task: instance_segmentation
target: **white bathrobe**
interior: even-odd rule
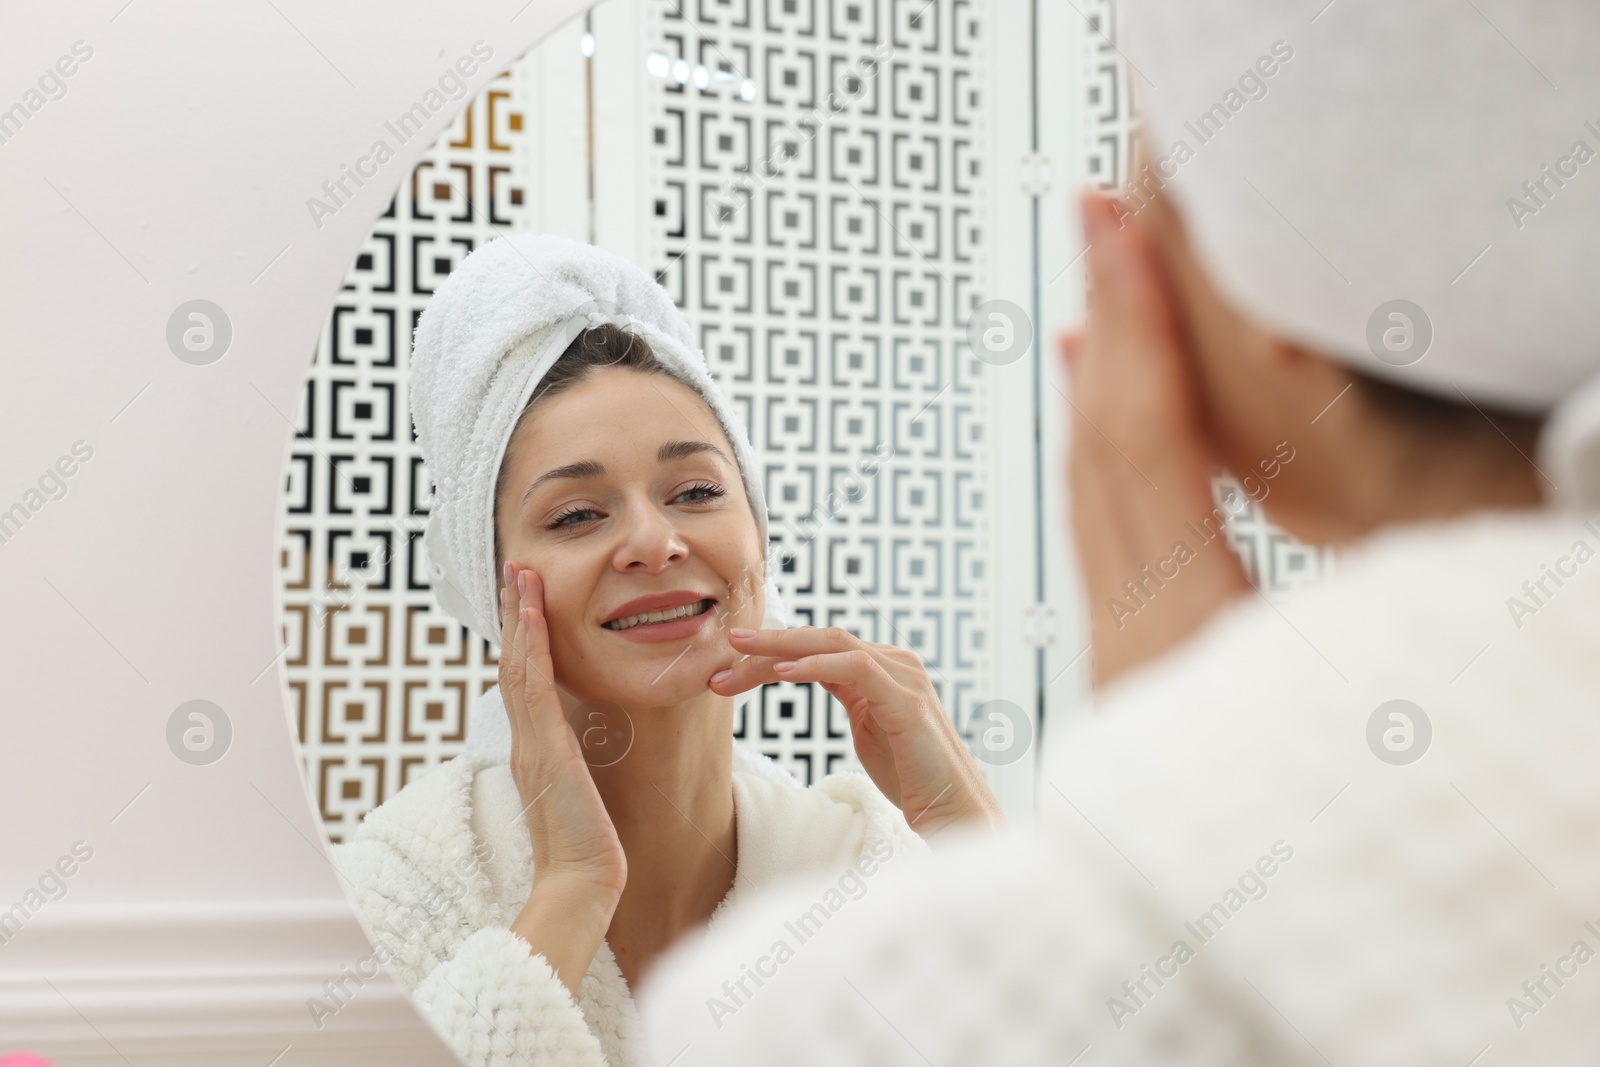
[[[705,1005],[725,973],[757,949],[794,900],[767,902],[721,926],[703,943],[669,955],[641,990],[642,1020],[656,1065],[687,1049],[673,1067],[750,1064],[907,1065],[970,1063],[1242,1067],[1592,1065],[1600,1038],[1600,518],[1541,512],[1414,527],[1377,537],[1344,558],[1337,578],[1280,609],[1254,596],[1225,612],[1182,648],[1113,689],[1093,715],[1053,733],[1038,785],[1039,840],[967,845],[890,873],[732,1018],[712,1019]],[[1432,728],[1425,745],[1419,715],[1391,718],[1393,699],[1413,702]]]
[[[348,843],[334,846],[333,855],[377,937],[381,955],[422,1012],[469,1067],[619,1067],[641,1063],[636,1008],[610,948],[602,941],[574,999],[545,960],[508,929],[532,890],[533,860],[521,802],[507,763],[491,754],[470,751],[429,771],[368,815]],[[737,850],[736,883],[711,918],[716,925],[739,898],[805,872],[844,880],[847,889],[907,854],[923,853],[927,847],[895,808],[860,771],[839,771],[806,789],[770,761],[736,749],[733,778]]]

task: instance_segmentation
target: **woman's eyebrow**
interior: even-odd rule
[[[709,442],[698,440],[679,440],[665,443],[659,448],[657,456],[658,462],[664,463],[684,458],[703,452],[712,452],[730,465],[734,463],[718,448]]]
[[[598,477],[604,474],[604,467],[598,461],[587,460],[576,462],[549,470],[534,480],[525,492],[522,502],[524,504],[538,486],[547,481],[557,479],[577,479]]]
[[[606,468],[596,460],[583,460],[551,469],[534,480],[526,491],[522,500],[524,504],[538,486],[548,480],[593,478],[603,476]],[[697,440],[678,440],[664,443],[658,450],[657,457],[658,462],[665,463],[704,452],[714,453],[730,466],[736,466],[723,451],[709,442]]]

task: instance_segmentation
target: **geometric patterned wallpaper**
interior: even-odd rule
[[[1335,548],[1308,545],[1294,539],[1267,519],[1261,505],[1250,498],[1238,481],[1228,475],[1220,475],[1213,478],[1213,493],[1218,505],[1229,516],[1225,529],[1229,544],[1241,558],[1248,580],[1270,600],[1282,602],[1301,590],[1315,585],[1330,577],[1336,563]]]
[[[982,4],[890,0],[627,0],[638,4],[647,27],[641,137],[649,147],[647,263],[695,328],[711,369],[745,422],[764,470],[773,563],[793,624],[842,625],[867,638],[917,650],[958,725],[988,687],[987,512],[984,366],[965,344],[966,313],[984,298]],[[325,326],[302,395],[289,468],[282,557],[285,663],[308,779],[335,842],[418,774],[459,752],[471,703],[497,679],[492,650],[433,605],[422,542],[432,490],[411,430],[406,380],[411,332],[435,285],[473,248],[497,235],[524,229],[538,171],[529,130],[537,107],[530,53],[488,85],[426,153],[364,243]],[[853,759],[844,712],[819,686],[778,683],[756,695],[735,727],[742,740],[811,782]]]
[[[792,625],[837,626],[918,652],[958,727],[987,696],[989,553],[985,374],[965,341],[968,312],[984,298],[986,160],[983,150],[983,4],[918,0],[731,0],[650,6],[658,47],[654,128],[658,276],[695,328],[712,372],[739,410],[764,465],[773,559]],[[745,707],[739,734],[807,779],[854,760],[844,709],[818,686],[772,685]]]
[[[1137,117],[1129,81],[1131,75],[1121,53],[1116,48],[1116,13],[1114,0],[1080,0],[1077,9],[1086,23],[1089,52],[1084,85],[1085,123],[1084,130],[1085,180],[1109,187],[1120,187],[1125,183]]]

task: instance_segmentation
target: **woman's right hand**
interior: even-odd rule
[[[541,580],[537,572],[511,561],[504,567],[500,606],[503,642],[499,666],[499,685],[511,728],[510,769],[520,795],[533,853],[534,881],[530,898],[512,928],[548,961],[571,991],[575,992],[603,938],[626,881],[626,858],[574,733],[565,716],[555,684]]]
[[[1239,559],[1223,537],[1200,541],[1197,531],[1214,513],[1211,473],[1222,466],[1207,430],[1194,369],[1195,356],[1176,292],[1147,226],[1172,208],[1158,195],[1125,224],[1112,197],[1090,192],[1082,202],[1091,284],[1085,333],[1060,338],[1070,384],[1069,494],[1074,538],[1091,611],[1092,673],[1096,689],[1188,640],[1223,607],[1253,590]]]

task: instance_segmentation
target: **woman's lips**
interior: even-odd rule
[[[710,607],[701,613],[658,623],[644,623],[621,631],[600,627],[607,633],[639,643],[657,643],[680,639],[697,633],[716,613],[716,604],[714,600]]]

